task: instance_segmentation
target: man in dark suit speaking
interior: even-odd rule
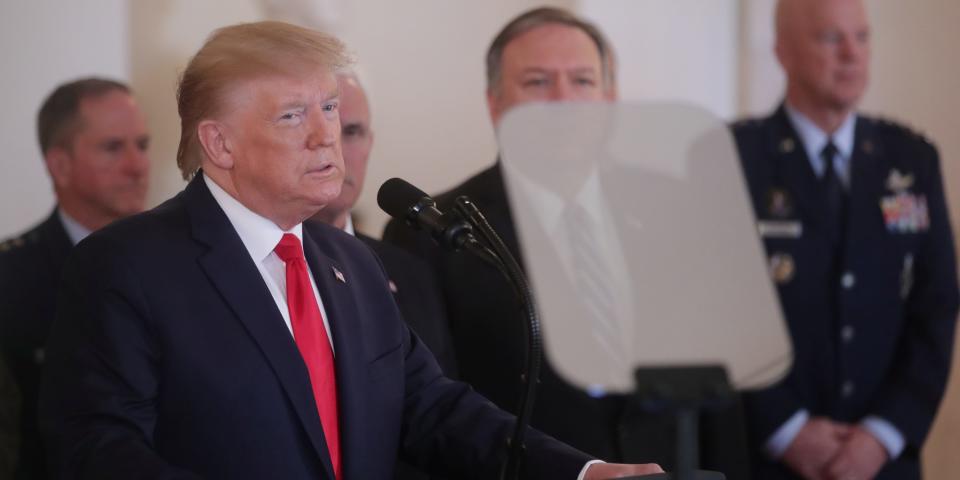
[[[41,426],[50,447],[52,474],[58,478],[165,478],[388,479],[398,454],[431,471],[463,479],[495,476],[513,419],[463,385],[444,378],[431,355],[401,321],[380,265],[365,245],[334,227],[305,230],[301,224],[339,194],[343,177],[336,69],[345,63],[342,43],[329,36],[276,21],[225,27],[214,34],[187,65],[177,96],[183,131],[177,160],[185,177],[192,179],[184,191],[154,210],[110,226],[80,244],[65,270],[42,399]],[[526,478],[603,478],[660,471],[656,466],[591,464],[590,457],[532,430],[528,436]]]

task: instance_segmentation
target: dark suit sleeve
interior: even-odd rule
[[[475,392],[468,385],[453,381],[443,376],[434,358],[415,335],[404,324],[403,329],[407,338],[402,345],[405,353],[406,397],[402,436],[403,453],[428,471],[453,478],[497,478],[498,469],[505,457],[507,439],[512,432],[515,417],[504,412]],[[591,457],[533,429],[528,429],[525,442],[527,449],[523,478],[574,480]],[[464,466],[474,466],[472,470],[464,471]]]
[[[872,411],[895,425],[912,447],[919,449],[927,435],[944,392],[951,363],[955,325],[958,309],[958,286],[954,245],[944,193],[937,152],[931,144],[917,141],[917,151],[909,152],[923,160],[929,185],[926,195],[929,214],[929,230],[915,259],[914,284],[904,304],[905,319],[893,371],[888,375]]]
[[[429,472],[451,478],[480,479],[497,477],[506,453],[506,444],[515,424],[515,417],[501,410],[466,384],[454,381],[444,376],[435,358],[419,338],[404,322],[396,322],[401,331],[405,386],[404,412],[401,433],[402,456]],[[528,429],[525,438],[526,451],[523,478],[575,480],[581,469],[592,457],[533,429]],[[380,264],[381,274],[386,275],[381,260],[375,259]],[[380,303],[393,305],[392,300]]]
[[[159,340],[152,335],[150,312],[138,280],[123,260],[121,245],[110,245],[102,237],[99,242],[83,242],[66,266],[57,309],[58,313],[49,343],[47,371],[41,395],[41,428],[48,444],[51,478],[74,479],[194,479],[198,477],[166,463],[152,448],[157,417],[156,402],[158,396]]]

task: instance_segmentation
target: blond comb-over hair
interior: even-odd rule
[[[260,77],[302,75],[322,67],[332,73],[350,64],[350,59],[342,42],[331,35],[279,21],[263,21],[229,26],[214,31],[197,53],[191,59],[181,77],[177,92],[178,110],[181,121],[181,136],[177,156],[177,164],[184,179],[192,178],[200,167],[203,155],[197,134],[198,125],[203,120],[217,116],[223,107],[229,91],[239,83]]]

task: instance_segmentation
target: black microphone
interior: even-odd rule
[[[378,192],[377,201],[381,209],[393,217],[403,220],[412,227],[425,230],[437,243],[446,248],[457,251],[463,248],[469,248],[478,243],[472,234],[472,228],[469,223],[455,213],[442,213],[436,207],[436,202],[424,192],[413,185],[399,178],[391,178],[382,184]]]

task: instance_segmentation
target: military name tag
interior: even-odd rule
[[[797,221],[774,221],[762,220],[757,222],[758,232],[762,238],[800,238],[803,233],[803,226],[801,222]]]
[[[929,229],[929,217],[926,199],[924,195],[916,195],[906,192],[902,192],[892,195],[881,197],[880,204],[885,224],[888,232],[902,234],[923,232]]]

